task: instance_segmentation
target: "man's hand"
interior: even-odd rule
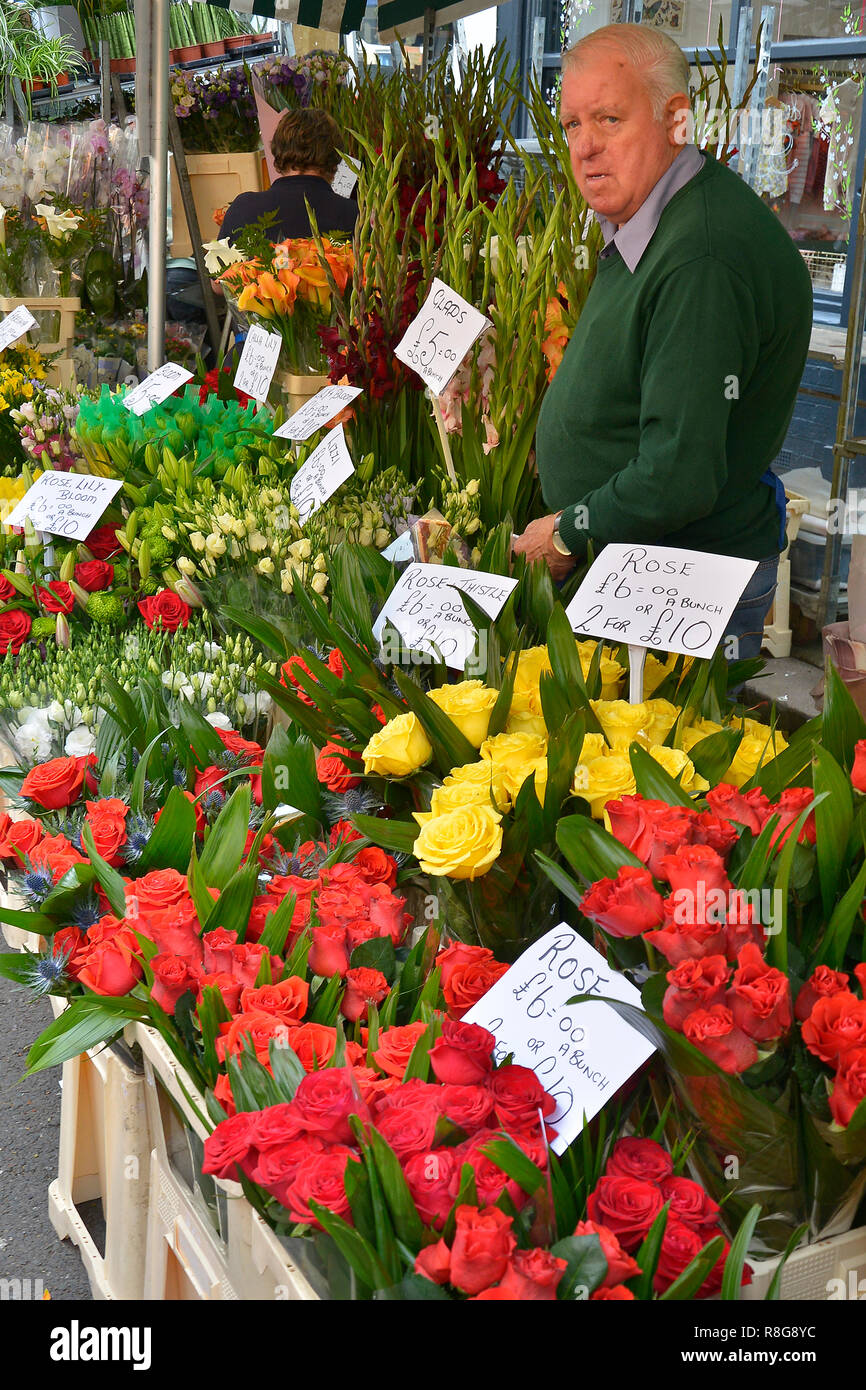
[[[542,559],[547,563],[554,581],[560,581],[566,578],[576,564],[576,557],[562,555],[553,544],[553,528],[555,515],[551,514],[540,519],[530,522],[525,531],[513,539],[513,550],[515,554],[523,554],[529,562]]]

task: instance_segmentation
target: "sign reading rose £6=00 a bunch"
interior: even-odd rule
[[[346,444],[343,426],[338,424],[325,438],[310,455],[295,475],[290,485],[290,497],[302,523],[326,501],[331,497],[338,487],[354,473],[354,466]]]
[[[566,611],[573,631],[619,643],[700,657],[711,657],[725,634],[728,620],[757,566],[757,561],[661,546],[610,543],[600,552]]]
[[[464,1016],[462,1022],[480,1025],[496,1037],[495,1060],[501,1064],[510,1054],[515,1064],[532,1069],[547,1092],[556,1102],[556,1108],[545,1120],[558,1132],[550,1147],[560,1155],[584,1127],[656,1049],[601,999],[608,997],[641,1007],[640,992],[564,922],[533,944]],[[568,1000],[581,995],[598,995],[600,1000],[570,1005]]]
[[[260,402],[266,400],[278,361],[283,341],[280,334],[268,332],[259,325],[253,325],[249,329],[233,384],[237,390]]]
[[[193,377],[193,372],[175,363],[166,363],[157,369],[131,390],[123,398],[123,406],[137,416],[141,416],[166,399]]]
[[[329,385],[314,395],[297,411],[290,416],[281,427],[274,431],[274,437],[300,441],[306,440],[317,430],[325,426],[361,393],[363,388],[344,385]]]
[[[462,670],[473,651],[476,639],[476,630],[457,591],[465,592],[491,619],[497,617],[518,582],[510,577],[425,563],[413,563],[404,571],[385,603],[374,625],[374,634],[380,642],[387,621],[397,630],[409,649],[444,661],[450,669]]]
[[[0,321],[0,351],[4,350],[14,343],[36,325],[37,321],[27,308],[23,305],[19,305]]]
[[[434,278],[430,291],[421,309],[394,350],[397,358],[413,369],[425,382],[435,396],[441,395],[476,340],[490,324],[490,320],[438,279]]]
[[[5,520],[5,524],[22,527],[28,517],[36,530],[81,541],[90,534],[115,495],[123,485],[123,481],[74,473],[46,471],[32,486]]]

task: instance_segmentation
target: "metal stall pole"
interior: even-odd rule
[[[151,11],[151,83],[150,194],[149,249],[148,264],[148,326],[147,347],[148,369],[151,373],[163,364],[165,352],[167,196],[168,188],[168,106],[169,102],[168,25],[168,0],[153,0]]]
[[[206,269],[200,226],[186,161],[178,119],[170,102],[167,114],[170,145],[175,164],[175,169],[200,284],[210,340],[215,353],[219,353],[221,345],[221,334],[214,291],[211,278]],[[173,210],[175,216],[180,210]]]
[[[110,42],[106,39],[99,39],[100,83],[100,117],[107,126],[110,122],[111,117],[110,54]]]

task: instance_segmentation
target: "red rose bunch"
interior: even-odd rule
[[[734,970],[722,953],[681,960],[666,976],[668,983],[663,1002],[664,1021],[671,1027],[683,1033],[690,1042],[727,1073],[736,1074],[746,1070],[758,1060],[758,1048],[766,1049],[787,1036],[793,1021],[789,981],[784,973],[766,964],[759,946],[749,942],[740,950]]]
[[[860,1102],[866,1099],[866,966],[860,965],[855,971],[861,992],[859,998],[849,987],[849,978],[846,974],[819,967],[805,983],[797,999],[796,1016],[802,1020],[801,1037],[807,1050],[833,1071],[833,1076],[829,1102],[833,1122],[843,1128],[848,1126]]]
[[[472,1167],[480,1203],[493,1207],[505,1191],[517,1209],[526,1204],[526,1193],[484,1153],[485,1146],[506,1132],[540,1168],[547,1164],[547,1149],[540,1131],[539,1111],[547,1117],[556,1106],[533,1073],[519,1066],[493,1067],[494,1036],[476,1026],[446,1019],[429,1056],[435,1080],[402,1080],[411,1055],[426,1026],[423,1022],[383,1029],[372,1055],[353,1043],[346,1044],[345,1066],[329,1066],[336,1049],[336,1031],[314,1023],[282,1025],[290,1047],[298,1054],[307,1073],[291,1102],[262,1110],[244,1130],[236,1115],[218,1125],[205,1144],[205,1171],[222,1178],[234,1178],[236,1164],[288,1208],[291,1219],[317,1224],[309,1205],[311,1198],[352,1221],[342,1179],[348,1157],[358,1158],[361,1150],[348,1120],[353,1116],[374,1127],[394,1152],[423,1223],[442,1231],[458,1197],[465,1165]],[[492,1269],[470,1242],[451,1246],[450,1279],[454,1286],[473,1296],[501,1280],[508,1260]],[[224,1027],[220,1046],[241,1053],[244,1037],[251,1039],[264,1065],[278,1025],[257,1000],[257,1010]],[[322,1165],[328,1181],[319,1182],[316,1165]]]
[[[588,1221],[579,1224],[574,1235],[598,1234],[609,1270],[597,1296],[625,1298],[631,1291],[615,1292],[640,1272],[633,1256],[667,1202],[669,1210],[653,1287],[657,1295],[665,1292],[707,1244],[719,1234],[719,1207],[696,1181],[674,1174],[671,1155],[652,1139],[626,1137],[616,1141],[602,1176],[587,1201]],[[695,1297],[704,1299],[719,1292],[729,1246],[726,1241],[718,1260]],[[751,1270],[746,1264],[743,1271],[743,1284],[751,1283]]]

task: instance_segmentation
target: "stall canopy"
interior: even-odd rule
[[[279,21],[298,24],[333,32],[348,33],[358,30],[366,10],[365,0],[229,0],[214,0],[214,2],[237,13],[253,14],[263,17],[273,17]]]
[[[427,12],[422,0],[380,0],[378,7],[378,25],[380,41],[388,44],[397,37],[420,33],[424,29]],[[432,27],[442,26],[478,13],[504,2],[504,0],[457,0],[457,2],[432,11]]]

